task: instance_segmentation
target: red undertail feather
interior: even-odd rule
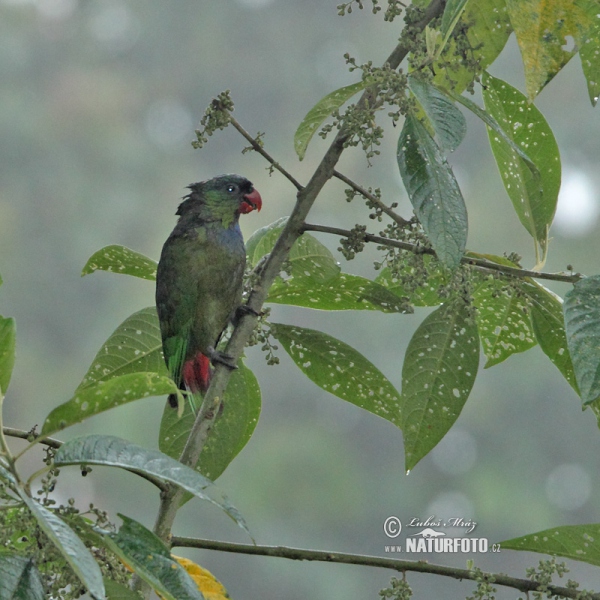
[[[185,362],[183,369],[183,378],[186,385],[190,391],[205,393],[210,385],[211,373],[210,362],[209,358],[202,353],[198,352],[195,357]]]

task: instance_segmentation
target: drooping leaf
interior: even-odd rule
[[[595,0],[582,0],[586,6],[586,10],[591,17],[591,26],[584,41],[578,41],[580,58],[584,75],[586,79],[590,100],[593,106],[596,106],[600,93],[600,14]]]
[[[463,198],[451,168],[426,129],[415,117],[409,114],[406,118],[398,143],[397,158],[401,176],[416,214],[424,229],[440,261],[449,268],[454,268],[459,264],[465,249],[467,237],[467,213]]]
[[[535,240],[537,257],[539,247],[543,253],[537,263],[543,264],[547,252],[548,232],[555,213],[561,179],[561,163],[557,144],[551,129],[540,111],[520,92],[505,82],[486,74],[483,79],[484,90],[483,95],[486,109],[518,146],[522,147],[541,173],[538,181],[522,157],[494,131],[488,129],[489,140],[505,187],[521,223]]]
[[[532,326],[538,343],[541,349],[558,369],[579,396],[579,391],[567,343],[564,321],[562,300],[555,294],[537,282],[532,282],[522,287],[529,301]]]
[[[313,136],[326,119],[336,110],[338,109],[354,95],[365,88],[366,84],[362,81],[338,89],[330,93],[320,100],[305,116],[296,131],[294,137],[294,148],[300,160],[303,160],[308,146]]]
[[[479,335],[487,360],[485,368],[498,364],[513,354],[525,351],[536,345],[536,339],[532,328],[528,310],[527,300],[523,296],[523,286],[516,282],[508,282],[502,279],[488,278],[478,285],[473,294],[473,302],[477,309],[476,318]]]
[[[340,398],[358,406],[400,427],[401,417],[399,408],[401,400],[396,389],[380,371],[358,351],[341,341],[320,331],[276,323],[272,323],[272,333],[304,374],[321,388]]]
[[[53,409],[45,419],[42,431],[43,434],[51,434],[100,413],[133,401],[148,397],[179,393],[177,386],[170,377],[152,372],[139,372],[115,377],[105,381],[100,381],[96,384],[79,388],[71,399]]]
[[[286,304],[321,310],[377,310],[388,313],[395,312],[406,312],[406,307],[395,294],[376,282],[359,276],[342,273],[338,276],[320,284],[303,278],[293,277],[287,280],[279,280],[270,288],[267,302],[279,304]]]
[[[287,276],[308,285],[321,284],[338,276],[340,272],[339,264],[328,249],[312,235],[304,233],[291,248],[287,262],[288,268]],[[249,239],[246,244],[246,249],[249,262],[254,266],[267,254],[270,253],[287,222],[288,217],[284,217],[256,231]]]
[[[443,37],[446,38],[451,34],[454,29],[464,10],[468,0],[448,0],[445,7],[441,23],[441,32]]]
[[[583,525],[559,526],[523,536],[500,542],[501,548],[539,553],[556,556],[560,556],[574,560],[588,563],[600,567],[600,524],[586,524]]]
[[[106,435],[89,435],[73,439],[62,445],[54,457],[54,461],[57,466],[72,464],[92,464],[122,468],[136,473],[140,473],[175,484],[199,498],[211,502],[227,513],[239,526],[248,531],[244,519],[224,495],[220,493],[210,480],[178,461],[156,450],[149,450],[118,437]]]
[[[229,595],[223,585],[215,577],[211,572],[190,560],[189,559],[172,555],[175,560],[183,567],[190,576],[201,592],[206,600],[225,600],[229,599]]]
[[[32,558],[6,552],[0,552],[0,597],[4,600],[43,600],[46,598],[40,574]]]
[[[212,481],[216,480],[247,443],[252,435],[259,419],[261,408],[261,395],[258,382],[250,369],[249,370],[240,359],[238,369],[232,372],[223,400],[223,412],[213,426],[201,454],[196,470]],[[173,408],[166,406],[162,418],[159,437],[159,447],[161,451],[178,460],[183,450],[196,416],[192,411],[189,403],[185,403],[183,415],[179,418]]]
[[[104,600],[105,594],[101,571],[96,561],[77,535],[56,513],[41,505],[29,496],[19,486],[17,490],[21,498],[35,517],[39,526],[58,549],[94,600]]]
[[[593,24],[594,11],[598,10],[597,4],[585,1],[574,2],[573,0],[506,0],[509,16],[521,50],[525,71],[528,100],[533,100],[537,95],[569,61],[586,38]],[[570,36],[577,45],[570,50],[565,49]],[[595,4],[594,10],[588,10]]]
[[[589,404],[600,397],[600,276],[596,275],[578,281],[566,295],[563,307],[568,347],[573,365],[577,382],[584,405]]]
[[[153,533],[138,522],[119,513],[123,523],[118,533],[105,533],[106,543],[115,554],[158,593],[167,600],[204,600],[204,597],[186,571],[171,555],[164,543]]]
[[[421,324],[410,341],[403,364],[401,405],[406,471],[410,470],[437,445],[457,419],[470,393],[477,373],[479,360],[479,343],[476,324],[463,300],[459,300],[442,306],[429,315]]]
[[[142,254],[121,245],[109,245],[95,252],[88,260],[82,271],[82,276],[101,270],[121,274],[130,275],[149,280],[155,280],[156,276],[157,262],[149,258]]]
[[[10,318],[5,318],[0,316],[0,393],[5,395],[9,385],[14,365],[15,357],[16,333],[16,325],[14,319]]]
[[[442,148],[451,152],[455,150],[461,143],[466,133],[466,121],[461,111],[457,109],[448,97],[431,84],[411,75],[408,80],[411,91],[415,96],[433,128]]]

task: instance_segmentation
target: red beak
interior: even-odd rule
[[[246,214],[254,210],[260,211],[262,207],[262,199],[258,191],[254,189],[251,193],[245,195],[240,207],[240,213]]]

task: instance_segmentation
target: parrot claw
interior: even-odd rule
[[[210,347],[207,354],[213,364],[216,363],[221,364],[227,367],[232,370],[238,369],[238,367],[232,356],[223,352],[218,351]]]
[[[264,315],[263,311],[258,312],[248,305],[244,304],[239,306],[236,310],[232,321],[234,325],[237,325],[242,317],[247,315],[251,315],[256,317],[260,317]]]

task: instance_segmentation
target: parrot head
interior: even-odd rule
[[[262,207],[262,200],[260,195],[249,180],[241,176],[233,174],[225,174],[188,186],[191,192],[180,206],[177,214],[182,215],[189,211],[195,211],[199,208],[212,212],[216,215],[223,214],[229,214],[233,215],[246,214],[255,210],[260,211]]]

